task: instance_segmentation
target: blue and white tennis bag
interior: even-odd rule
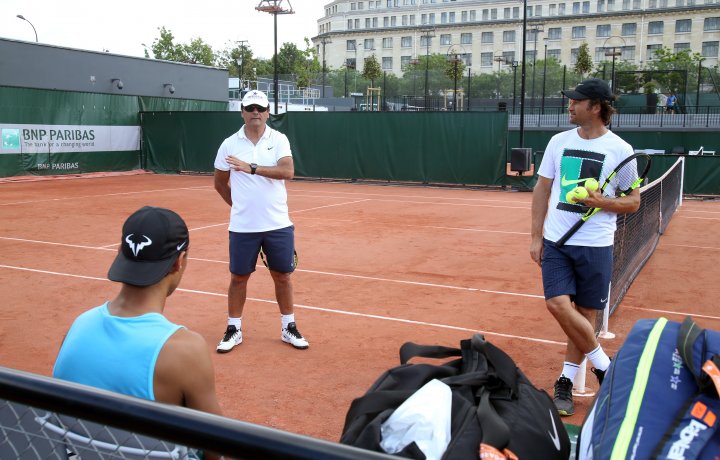
[[[577,458],[582,460],[621,459],[689,459],[720,460],[720,433],[718,429],[720,410],[718,394],[720,387],[720,332],[700,328],[689,316],[682,324],[662,318],[641,320],[637,322],[613,360],[594,402],[583,423],[578,440]]]

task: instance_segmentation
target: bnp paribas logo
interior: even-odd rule
[[[11,128],[5,128],[0,131],[0,135],[2,139],[2,149],[16,150],[20,149],[20,130]]]

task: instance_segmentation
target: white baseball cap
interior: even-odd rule
[[[265,93],[261,91],[257,90],[251,90],[245,94],[242,100],[242,106],[245,107],[252,105],[258,105],[264,107],[269,107],[269,102],[267,97]]]

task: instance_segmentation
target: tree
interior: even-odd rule
[[[210,45],[206,44],[201,38],[195,38],[188,44],[181,46],[184,54],[184,58],[181,62],[192,64],[200,64],[208,66],[214,66],[216,63],[216,57]]]
[[[365,59],[364,64],[362,75],[365,78],[370,80],[372,88],[374,86],[374,81],[382,75],[382,71],[379,63],[377,59],[373,53],[371,56]]]
[[[663,48],[656,51],[653,56],[647,63],[646,70],[657,71],[648,73],[648,79],[653,79],[659,84],[663,91],[673,91],[677,93],[684,93],[686,86],[692,91],[697,88],[697,74],[700,61],[704,58],[698,53],[694,53],[688,49],[681,50],[676,53],[672,52],[669,48]]]
[[[155,59],[159,59],[192,64],[199,64],[211,66],[216,65],[216,57],[211,47],[200,38],[195,38],[188,44],[176,44],[174,41],[174,36],[171,31],[162,27],[158,29],[160,32],[160,38],[154,40],[151,47]]]
[[[592,60],[590,56],[589,47],[587,43],[583,42],[578,49],[577,57],[576,62],[574,67],[574,71],[580,75],[581,79],[584,79],[586,74],[592,71],[593,65]]]

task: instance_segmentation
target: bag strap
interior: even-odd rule
[[[477,408],[477,417],[482,429],[482,437],[481,444],[489,445],[502,452],[510,443],[510,430],[508,426],[495,410],[490,401],[490,393],[484,388],[481,389],[480,403]]]
[[[471,340],[471,345],[472,349],[483,354],[494,369],[496,376],[511,390],[511,397],[517,397],[518,393],[518,384],[519,376],[516,363],[504,351],[485,340],[482,334],[476,333]]]
[[[684,363],[693,375],[700,392],[717,398],[719,391],[710,376],[701,368],[697,370],[693,356],[693,351],[696,341],[702,339],[702,347],[700,361],[701,367],[704,363],[707,352],[707,331],[696,324],[689,315],[683,322],[678,333],[677,344],[678,351]],[[720,356],[716,354],[709,359],[717,366],[720,367]]]
[[[461,349],[456,348],[441,346],[420,345],[412,342],[407,342],[401,346],[399,351],[401,364],[407,364],[413,357],[441,358],[461,356]]]

